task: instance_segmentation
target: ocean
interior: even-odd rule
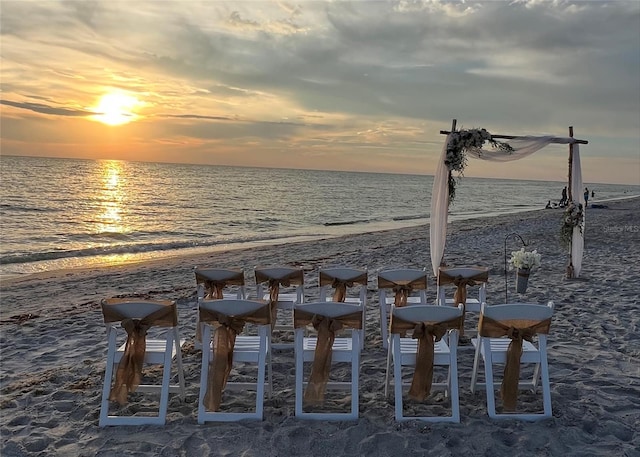
[[[0,277],[4,278],[54,270],[108,265],[223,249],[243,248],[263,244],[307,240],[420,225],[429,222],[432,176],[373,173],[276,169],[118,161],[2,156],[0,160],[0,214],[2,231],[0,247]],[[450,209],[450,220],[518,212],[543,208],[549,200],[558,201],[564,183],[535,181],[465,178],[458,184],[456,200]],[[595,202],[640,195],[640,186],[585,183],[596,192]]]

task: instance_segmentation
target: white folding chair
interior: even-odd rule
[[[468,311],[476,313],[480,312],[482,304],[486,302],[486,286],[489,276],[487,267],[477,266],[463,266],[459,267],[439,267],[437,283],[437,304],[442,305],[456,306],[462,302],[464,306],[464,315]],[[455,294],[450,298],[446,298],[446,290],[447,286],[455,286]],[[477,288],[477,298],[466,296],[470,287]],[[464,336],[464,328],[461,328],[460,336]]]
[[[383,270],[378,272],[378,294],[380,317],[380,325],[383,348],[388,350],[388,339],[389,319],[391,306],[395,303],[397,307],[416,304],[426,304],[427,274],[425,269],[402,268],[402,269]],[[388,291],[393,292],[393,296],[388,295]],[[419,294],[415,295],[416,290]]]
[[[246,299],[244,270],[240,268],[206,268],[196,267],[194,271],[196,279],[198,306],[203,299]],[[201,349],[201,335],[202,329],[199,322],[199,314],[196,320],[196,338],[194,344],[195,349]]]
[[[265,388],[270,395],[271,387],[271,369],[269,349],[270,313],[269,303],[264,301],[237,299],[228,299],[208,300],[204,299],[199,306],[200,321],[203,327],[203,342],[210,342],[203,345],[198,410],[198,423],[210,421],[236,421],[246,419],[262,420]],[[222,396],[225,390],[256,390],[255,411],[222,411]],[[257,374],[254,381],[248,382],[242,380],[250,376],[234,379],[229,376],[232,364],[237,362],[257,365]],[[239,334],[247,324],[254,324],[258,335]]]
[[[362,307],[362,325],[360,339],[361,349],[364,349],[365,339],[366,305],[366,301],[368,278],[367,268],[361,269],[346,267],[319,268],[319,284],[320,288],[319,297],[319,301],[328,301],[352,303]],[[348,296],[352,288],[357,292],[357,296]]]
[[[255,267],[254,271],[256,283],[258,299],[272,301],[272,333],[279,337],[282,342],[272,343],[272,349],[293,349],[293,309],[295,304],[304,303],[304,272],[300,268],[284,266],[274,267]]]
[[[547,357],[546,340],[553,311],[553,302],[547,305],[529,304],[511,304],[482,306],[477,338],[471,338],[475,349],[475,356],[470,391],[475,392],[477,386],[483,386],[486,391],[488,415],[492,418],[520,419],[533,421],[551,417],[552,413],[549,374]],[[539,385],[542,390],[542,412],[516,412],[517,390],[529,389],[535,394]],[[520,368],[526,364],[533,365],[533,375],[530,381],[521,381]],[[500,388],[503,402],[503,413],[496,413],[495,388]],[[505,365],[503,380],[497,380],[493,370],[496,365]],[[478,380],[480,357],[484,364],[485,382],[481,384]],[[515,357],[508,363],[510,346]],[[532,343],[537,336],[537,344]],[[522,350],[517,349],[521,343]]]
[[[458,329],[462,322],[463,309],[461,304],[457,308],[432,305],[416,305],[400,307],[393,305],[391,309],[391,337],[388,352],[385,386],[385,397],[389,395],[391,364],[393,364],[393,374],[395,405],[395,418],[399,421],[416,419],[429,422],[460,422],[457,355]],[[449,397],[451,414],[447,416],[437,414],[423,415],[405,415],[403,395],[408,390],[409,396],[418,401],[425,401],[433,389],[445,390],[445,395]],[[448,367],[446,380],[438,382],[433,382],[436,366]],[[403,368],[407,366],[415,367],[412,381],[403,381]],[[433,343],[433,365],[429,364],[430,354],[430,339]],[[434,405],[420,405],[421,410],[433,410]],[[413,331],[412,337],[401,337],[401,332]],[[423,335],[418,335],[419,330]],[[443,337],[448,333],[448,338]]]
[[[240,268],[206,268],[196,267],[194,270],[196,279],[197,289],[197,293],[199,301],[205,298],[210,299],[246,299],[246,292],[245,285],[244,270]],[[229,287],[233,287],[230,291]]]
[[[177,324],[177,309],[174,301],[124,299],[111,298],[102,300],[102,311],[107,330],[108,350],[99,421],[99,426],[118,425],[165,424],[169,394],[176,391],[183,399],[185,394],[185,385],[181,354],[181,348],[185,341],[180,339]],[[128,408],[123,407],[120,414],[109,414],[110,400],[123,405],[127,403],[130,392],[149,392],[160,393],[158,415],[148,415],[141,413],[127,416]],[[163,364],[162,379],[159,384],[152,384],[150,379],[143,378],[143,365]],[[172,384],[172,367],[174,359],[177,366],[178,384]],[[147,338],[147,329],[152,335]]]
[[[303,419],[322,420],[357,420],[359,412],[359,389],[360,333],[362,307],[357,304],[338,302],[315,302],[311,303],[296,304],[294,308],[295,322],[295,416]],[[350,410],[346,412],[337,412],[324,403],[325,389],[349,390],[351,394]],[[333,363],[350,363],[350,377],[348,381],[332,379],[329,372]],[[341,327],[352,328],[351,337],[335,337],[335,333]],[[312,362],[311,373],[308,381],[304,381],[305,362]],[[305,331],[311,331],[310,324],[317,332],[316,336],[305,336]],[[305,411],[305,403],[308,408],[314,411]]]

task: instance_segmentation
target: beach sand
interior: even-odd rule
[[[537,423],[488,419],[484,392],[469,392],[473,352],[468,345],[459,351],[461,424],[428,424],[417,421],[395,422],[392,401],[384,398],[385,356],[379,333],[376,270],[394,267],[425,267],[430,270],[427,226],[278,246],[270,246],[106,268],[50,273],[3,282],[1,289],[1,385],[0,424],[2,456],[261,456],[460,456],[640,456],[640,274],[640,198],[603,203],[606,208],[588,208],[583,268],[580,280],[566,280],[567,253],[558,245],[561,210],[546,210],[450,223],[445,262],[455,265],[480,264],[491,268],[486,300],[492,305],[505,302],[504,254],[521,247],[513,233],[519,234],[542,254],[542,267],[531,276],[527,293],[516,296],[513,272],[508,275],[508,301],[556,304],[548,347],[552,395],[553,417]],[[277,352],[274,357],[274,396],[265,401],[265,421],[198,425],[196,417],[201,353],[193,348],[196,309],[194,266],[244,267],[250,292],[255,292],[251,271],[255,265],[298,265],[305,269],[307,300],[317,297],[318,267],[338,264],[369,268],[366,346],[362,354],[359,421],[351,422],[303,421],[293,417],[294,399],[293,353]],[[166,426],[97,427],[106,355],[105,331],[99,306],[100,299],[113,296],[177,300],[181,333],[187,340],[183,354],[187,384],[186,400],[171,395]],[[250,407],[252,399],[239,392],[227,392],[223,401]],[[435,299],[435,286],[430,273],[429,298]],[[471,333],[477,320],[471,315],[466,326]]]

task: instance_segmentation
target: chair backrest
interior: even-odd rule
[[[227,299],[209,300],[205,299],[200,302],[199,308],[232,317],[245,315],[253,312],[268,305],[266,301],[239,299]]]
[[[507,324],[519,323],[521,325],[528,323],[533,323],[543,321],[552,317],[554,305],[552,301],[545,305],[521,303],[494,305],[487,306],[485,303],[482,308],[481,315],[502,323]],[[482,325],[482,319],[479,324]]]
[[[304,273],[301,268],[286,266],[275,266],[271,267],[255,267],[254,270],[258,298],[262,298],[265,292],[265,283],[268,283],[273,280],[287,280],[291,285],[291,287],[295,287],[297,296],[297,301],[300,302],[304,300]]]
[[[434,324],[436,323],[445,322],[462,316],[463,308],[460,304],[458,307],[446,307],[434,305],[413,305],[400,307],[392,306],[392,318],[397,317],[405,321],[417,323],[421,322]]]
[[[439,267],[437,282],[438,282],[437,299],[439,303],[443,304],[446,298],[444,294],[444,282],[441,277],[441,273],[443,273],[450,277],[474,278],[475,276],[477,282],[481,283],[479,287],[479,295],[478,299],[480,303],[486,302],[486,280],[479,279],[484,276],[484,277],[488,278],[488,268],[481,266],[461,266],[459,267]]]
[[[106,325],[111,325],[126,319],[144,319],[157,313],[161,314],[160,319],[155,321],[154,325],[169,327],[175,327],[177,324],[177,310],[175,301],[163,300],[143,300],[128,298],[108,298],[102,300],[101,304],[103,316]]]
[[[243,269],[230,268],[204,268],[196,267],[194,271],[198,290],[198,298],[201,299],[205,297],[205,286],[209,283],[219,283],[223,286],[237,286],[237,299],[246,299],[244,271]]]
[[[478,266],[462,266],[458,267],[439,267],[439,272],[443,272],[450,276],[454,276],[455,277],[460,276],[464,278],[468,278],[482,274],[488,272],[488,267]],[[440,278],[438,275],[438,282]]]
[[[332,282],[336,281],[353,282],[354,287],[360,286],[359,297],[360,301],[364,304],[366,299],[367,281],[368,283],[367,268],[360,269],[349,267],[332,267],[328,268],[319,268],[320,301],[326,301],[329,293],[329,290],[333,288]]]
[[[403,282],[410,282],[423,285],[426,289],[428,276],[426,269],[402,268],[396,269],[382,270],[378,272],[378,278],[394,283]],[[392,285],[388,287],[393,287]]]
[[[302,311],[310,314],[314,314],[325,317],[332,318],[340,317],[358,312],[363,312],[362,307],[354,303],[342,302],[321,301],[317,302],[313,302],[297,304],[294,307],[294,311]]]
[[[426,269],[403,268],[399,269],[382,270],[378,272],[378,288],[382,296],[387,296],[383,289],[391,289],[399,285],[410,285],[414,289],[419,291],[422,302],[426,303],[426,293],[428,281],[428,275]]]

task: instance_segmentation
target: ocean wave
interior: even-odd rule
[[[172,243],[155,243],[133,244],[110,246],[96,247],[80,249],[60,250],[14,255],[9,255],[0,257],[0,265],[46,261],[68,258],[79,258],[95,256],[100,256],[132,254],[155,251],[173,250],[193,247],[201,244],[194,242],[174,242]]]
[[[55,208],[46,208],[32,207],[20,205],[15,205],[3,203],[4,204],[0,204],[0,211],[5,212],[3,211],[12,212],[34,212],[49,213],[60,212],[60,210]]]
[[[170,231],[136,231],[124,232],[109,230],[102,231],[91,233],[68,233],[64,235],[66,239],[78,242],[94,242],[108,240],[113,240],[126,242],[130,242],[147,238],[178,238],[187,235],[189,235],[182,232]]]
[[[158,252],[179,251],[183,249],[198,248],[204,248],[225,245],[230,245],[250,242],[265,241],[275,241],[279,239],[290,238],[291,235],[275,235],[271,236],[256,236],[240,237],[232,239],[209,241],[202,240],[194,241],[182,241],[151,243],[125,244],[86,248],[82,249],[59,249],[48,251],[32,253],[16,254],[7,255],[0,257],[0,265],[18,264],[74,258],[82,258],[100,256],[138,254],[154,252]]]
[[[327,226],[333,226],[350,225],[361,224],[365,223],[369,223],[372,221],[369,219],[364,219],[362,220],[338,221],[330,222],[326,222],[322,225]]]
[[[393,217],[392,220],[395,221],[414,220],[419,219],[428,218],[428,214],[424,214],[420,215],[416,215],[400,216]]]

